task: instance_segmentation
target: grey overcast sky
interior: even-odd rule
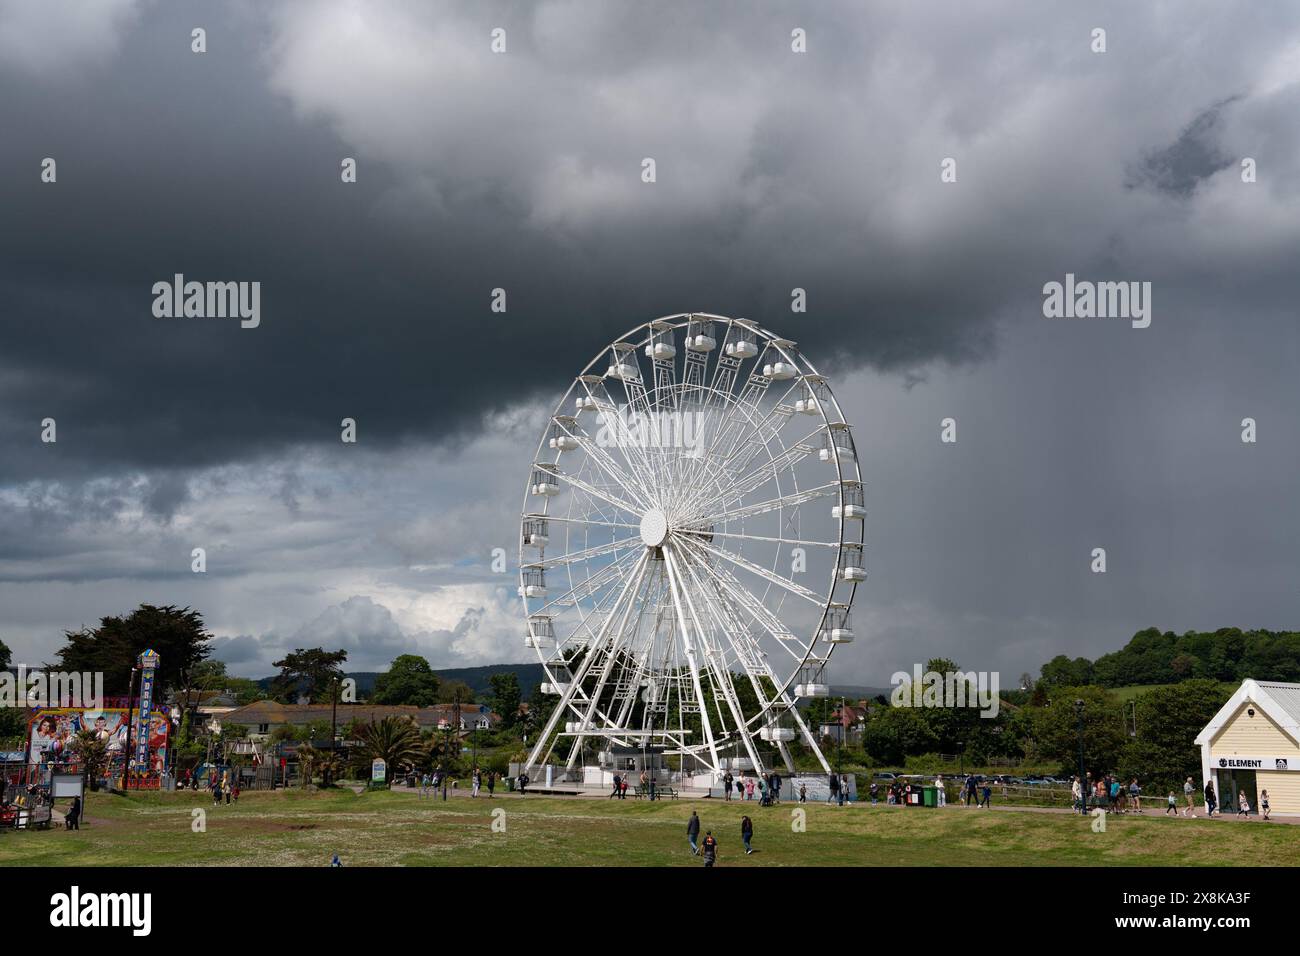
[[[525,660],[513,577],[490,573],[491,548],[514,546],[521,489],[546,411],[599,347],[632,326],[666,313],[700,310],[755,319],[793,339],[830,374],[855,433],[867,486],[870,577],[854,606],[858,640],[834,659],[835,683],[876,683],[937,653],[1011,679],[1059,653],[1094,656],[1119,647],[1138,628],[1297,627],[1300,525],[1300,7],[1290,3],[844,2],[185,2],[0,0],[0,636],[25,663],[48,661],[64,632],[147,601],[200,608],[233,672],[260,677],[291,646],[346,647],[354,669],[377,669],[406,651],[444,667]],[[153,317],[151,286],[174,276],[261,281],[262,323]],[[1152,324],[1044,318],[1042,287],[1066,276],[1152,283]],[[342,417],[358,420],[356,446],[337,440]],[[191,548],[207,548],[208,573],[190,573]],[[358,183],[340,183],[342,157],[357,158]],[[939,421],[957,418],[958,442],[940,443]],[[1089,572],[1092,548],[1107,548],[1107,574]],[[807,289],[808,312],[791,313],[791,288]],[[508,313],[489,311],[493,288],[508,290]],[[207,53],[191,52],[192,28],[207,30]],[[657,183],[641,182],[642,158],[656,159]],[[45,417],[57,419],[57,443],[39,440]],[[1258,442],[1240,441],[1244,417],[1258,422]],[[940,182],[943,158],[956,159],[957,182]],[[57,183],[40,181],[45,157],[57,160]],[[793,29],[806,30],[807,53],[791,52]],[[489,49],[496,27],[506,30],[506,53]]]

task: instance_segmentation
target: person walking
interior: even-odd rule
[[[1184,784],[1183,789],[1186,802],[1186,807],[1183,814],[1189,817],[1194,817],[1194,799],[1193,795],[1196,789],[1194,785],[1193,778],[1189,775]]]
[[[693,810],[687,825],[687,833],[692,855],[697,855],[699,851],[698,840],[700,829],[700,822],[697,813]]]
[[[237,778],[232,784],[230,791],[234,801],[237,805],[240,793],[240,788]]]
[[[849,783],[847,775],[840,775],[839,805],[843,806],[847,803],[851,802],[850,797],[851,797]]]
[[[1167,802],[1166,815],[1172,813],[1176,816],[1178,815],[1177,802],[1174,792],[1171,790],[1168,795]]]
[[[495,771],[489,771],[487,777],[487,784],[490,799],[493,796],[496,779],[496,775]]]
[[[616,772],[613,775],[612,789],[609,795],[609,799],[619,798],[621,789],[621,778],[620,774]]]
[[[707,831],[703,844],[703,851],[704,865],[707,869],[713,867],[716,861],[718,847],[716,839],[712,835],[711,831]]]
[[[807,802],[807,791],[805,783],[801,782],[799,790],[799,803],[803,804]]]
[[[833,773],[829,775],[829,784],[828,803],[838,801],[839,781],[839,776]]]
[[[1082,796],[1083,794],[1083,789],[1078,776],[1073,776],[1071,783],[1072,805],[1079,813],[1085,813]]]
[[[741,822],[741,831],[742,841],[747,855],[752,854],[751,842],[753,835],[753,825],[751,819],[747,816],[743,816]]]
[[[946,789],[944,780],[942,774],[938,774],[935,779],[936,795],[936,805],[939,807],[946,807]]]
[[[626,794],[629,784],[626,773],[621,781],[620,794],[620,799],[625,800],[626,798]]]
[[[1204,795],[1207,811],[1207,817],[1213,817],[1217,801],[1212,780],[1207,780],[1205,784]]]
[[[68,830],[79,830],[79,821],[81,813],[81,797],[74,797],[71,805],[65,817],[65,825]]]
[[[874,807],[877,804],[879,787],[878,783],[873,780],[869,786],[869,792],[871,803]]]
[[[772,801],[775,804],[780,802],[780,792],[782,783],[782,779],[778,772],[773,772],[771,780],[771,787]]]
[[[476,766],[473,771],[472,776],[472,798],[477,798],[480,794],[482,782],[482,774],[480,768]]]
[[[529,781],[528,775],[524,772],[520,772],[518,779],[518,782],[521,796],[526,793],[526,787]]]
[[[1247,819],[1250,812],[1250,805],[1244,790],[1240,790],[1238,796],[1237,805],[1238,803],[1237,816]]]
[[[982,806],[986,809],[990,808],[991,788],[986,780],[982,790]]]
[[[722,782],[724,794],[724,801],[730,802],[731,797],[733,777],[729,769],[723,776]]]
[[[745,790],[745,800],[749,801],[753,799],[755,787],[755,782],[753,777],[746,777],[744,782]]]
[[[1129,797],[1135,812],[1142,813],[1140,798],[1141,800],[1141,790],[1137,778],[1133,778],[1130,783],[1129,788]]]
[[[1268,791],[1265,789],[1260,791],[1260,805],[1263,820],[1269,820],[1270,808]]]

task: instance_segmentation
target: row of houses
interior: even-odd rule
[[[446,730],[454,725],[460,732],[487,731],[499,726],[501,718],[485,704],[442,704],[424,707],[405,705],[388,705],[339,703],[335,709],[330,703],[318,704],[306,703],[286,704],[270,700],[262,700],[239,706],[230,693],[205,691],[189,702],[205,727],[214,732],[232,725],[244,727],[250,740],[266,740],[282,727],[303,728],[333,721],[340,729],[353,722],[364,723],[377,722],[389,717],[403,717],[413,720],[422,731]]]

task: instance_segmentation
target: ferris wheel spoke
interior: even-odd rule
[[[693,538],[722,538],[749,541],[754,541],[799,546],[809,546],[833,548],[839,548],[840,544],[836,541],[825,541],[766,536],[744,533],[734,532],[706,531],[697,529],[682,528],[677,530],[678,534],[691,536]]]
[[[756,468],[752,471],[736,479],[727,490],[736,497],[742,497],[756,490],[772,479],[784,469],[789,469],[815,452],[818,448],[809,442],[819,431],[814,431]]]
[[[805,587],[787,579],[774,572],[725,549],[718,548],[697,538],[694,543],[700,550],[729,561],[733,564],[814,604],[821,606],[824,602],[823,597]]]
[[[631,515],[639,515],[639,510],[625,500],[611,492],[605,491],[567,472],[559,472],[559,477],[582,490],[592,497],[597,498],[622,510]]]
[[[649,500],[650,489],[654,487],[654,477],[648,460],[632,434],[626,421],[620,416],[603,380],[599,382],[601,395],[597,396],[584,376],[582,380],[588,396],[594,404],[603,429],[613,446],[619,448],[628,467],[635,476],[634,486],[639,489],[643,500]]]
[[[697,556],[697,565],[705,574],[714,580],[715,585],[731,596],[739,606],[749,614],[761,628],[765,630],[776,640],[777,644],[793,658],[801,663],[803,658],[793,650],[797,647],[803,649],[796,636],[756,597],[736,578],[721,568],[715,567],[704,557]]]
[[[642,500],[648,500],[648,491],[642,484],[639,478],[634,478],[621,468],[609,454],[581,430],[562,427],[565,434],[576,442],[579,449],[585,452],[589,461],[596,465],[607,479],[624,488],[637,492]]]
[[[745,672],[761,706],[760,711],[769,709],[770,701],[761,683],[761,678],[766,677],[775,687],[777,683],[764,654],[754,641],[729,596],[716,589],[716,582],[701,582],[701,575],[707,573],[706,569],[700,567],[698,556],[690,555],[682,562],[701,594],[716,593],[720,599],[716,602],[708,602],[705,606],[714,618],[720,630],[729,637],[733,653]]]
[[[533,562],[534,566],[538,566],[549,569],[588,560],[602,555],[621,550],[644,546],[639,536],[634,538],[630,537],[598,545],[579,551],[553,557],[549,557]]]
[[[578,524],[596,527],[619,528],[637,530],[639,526],[634,524],[624,523],[558,515],[544,515],[549,521],[573,524]]]
[[[840,486],[838,482],[831,482],[824,485],[746,506],[714,514],[702,515],[693,520],[695,524],[711,523],[716,525],[731,521],[766,513],[783,508],[790,508],[811,501],[836,494]]]
[[[544,603],[536,613],[541,614],[552,612],[557,608],[578,606],[579,602],[590,597],[602,588],[607,586],[615,581],[621,568],[636,552],[631,551],[618,557],[560,595]]]

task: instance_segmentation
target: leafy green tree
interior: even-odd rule
[[[1215,680],[1193,679],[1167,687],[1156,688],[1135,697],[1137,734],[1128,740],[1119,759],[1119,772],[1126,780],[1137,777],[1149,794],[1172,788],[1179,795],[1183,781],[1189,776],[1200,780],[1200,748],[1192,742],[1228,699],[1231,691]]]
[[[12,656],[10,648],[5,644],[3,640],[0,640],[0,670],[5,670],[10,668]]]
[[[97,789],[99,779],[103,774],[108,762],[107,741],[101,738],[94,730],[84,729],[77,732],[70,745],[71,752],[83,769],[90,783],[92,790]]]
[[[371,697],[374,703],[386,705],[412,705],[422,707],[430,706],[438,702],[440,681],[425,658],[408,654],[399,656],[391,663],[389,671],[377,675]]]
[[[522,695],[517,675],[513,671],[491,675],[490,682],[493,710],[501,716],[504,728],[512,728],[518,719]]]
[[[26,744],[27,720],[25,707],[0,707],[0,749],[22,749]]]
[[[1045,688],[1088,685],[1093,682],[1093,663],[1081,656],[1072,660],[1064,655],[1058,655],[1042,666],[1040,682]]]
[[[438,692],[438,702],[450,704],[465,704],[474,702],[474,692],[465,682],[457,680],[442,682]]]
[[[1114,771],[1121,752],[1127,741],[1121,709],[1111,694],[1099,686],[1055,688],[1047,705],[1036,709],[1033,718],[1034,741],[1038,752],[1045,759],[1058,762],[1061,772],[1077,772],[1079,749],[1078,716],[1074,701],[1083,700],[1083,736],[1085,769],[1097,774]]]
[[[282,702],[294,702],[298,694],[304,694],[310,699],[329,699],[331,681],[345,678],[341,666],[347,659],[347,652],[343,650],[328,652],[321,648],[304,649],[299,648],[285,656],[282,660],[273,662],[280,670],[272,685],[272,691],[275,698]]]
[[[152,649],[160,655],[160,664],[156,679],[160,686],[187,691],[191,688],[194,670],[209,657],[211,635],[206,629],[200,613],[190,608],[160,607],[144,604],[125,617],[110,616],[102,618],[97,628],[65,632],[66,644],[56,652],[59,669],[66,671],[103,672],[105,694],[125,697],[131,680],[131,671],[143,650]]]
[[[882,707],[874,710],[866,723],[863,733],[863,749],[876,765],[887,766],[902,766],[908,754],[918,755],[937,750],[937,740],[931,727],[920,709],[905,707]]]

